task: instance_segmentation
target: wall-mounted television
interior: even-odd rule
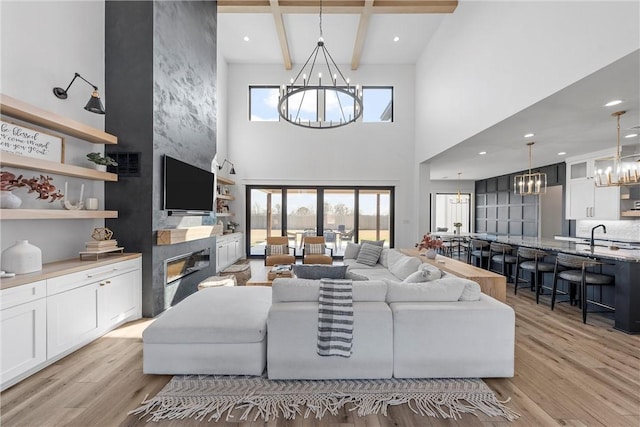
[[[170,211],[169,214],[176,213],[186,213],[205,214],[209,212],[215,212],[215,173],[208,171],[197,167],[169,156],[165,154],[164,159],[164,210]]]

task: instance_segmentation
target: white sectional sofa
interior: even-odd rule
[[[479,377],[511,377],[514,373],[515,314],[512,308],[480,292],[479,284],[468,280],[441,274],[440,270],[394,250],[385,250],[378,265],[369,266],[345,259],[353,278],[353,301],[354,317],[352,351],[350,358],[317,355],[319,280],[296,278],[275,280],[272,287],[222,287],[205,289],[190,296],[160,316],[143,334],[144,372],[155,374],[223,374],[260,375],[266,366],[269,379],[329,379]]]

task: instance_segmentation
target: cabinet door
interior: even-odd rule
[[[102,311],[101,316],[103,329],[109,330],[114,326],[127,320],[132,320],[139,317],[141,284],[140,286],[140,271],[138,270],[99,281],[101,306]]]
[[[590,179],[583,179],[581,180],[575,180],[569,183],[568,184],[568,195],[567,199],[568,205],[567,210],[567,219],[581,219],[590,218],[592,214],[594,197],[594,182]]]
[[[217,243],[216,260],[216,271],[219,271],[227,267],[228,263],[228,247],[227,243]]]
[[[1,349],[0,360],[2,384],[2,389],[11,384],[13,379],[46,361],[47,355],[46,322],[46,299],[42,298],[38,300],[5,309],[0,312]]]
[[[594,194],[593,217],[595,219],[610,220],[616,220],[620,219],[620,187],[601,187],[599,188],[595,188]]]
[[[100,336],[99,311],[99,283],[93,283],[47,297],[47,357],[51,358],[79,345],[86,343]]]

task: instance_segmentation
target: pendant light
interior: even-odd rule
[[[457,193],[455,199],[450,199],[451,204],[466,204],[468,203],[468,199],[467,197],[463,197],[460,190],[460,177],[462,173],[458,171],[457,176],[458,174],[458,188]]]
[[[515,176],[514,181],[514,194],[523,196],[545,194],[547,187],[547,178],[546,173],[540,172],[532,173],[532,147],[535,142],[528,142],[527,145],[529,149],[529,168],[528,173],[524,173],[520,175]]]
[[[625,111],[612,112],[612,116],[616,117],[617,127],[617,143],[615,157],[595,159],[595,173],[594,175],[596,187],[630,186],[640,184],[640,155],[637,154],[628,156],[622,156],[620,140],[620,117],[626,113]]]

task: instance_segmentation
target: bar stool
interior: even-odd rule
[[[512,255],[513,247],[506,244],[495,242],[491,242],[489,251],[488,270],[498,272],[507,277],[507,281],[510,281],[513,271],[512,266],[516,264],[517,260],[517,257]],[[491,262],[493,262],[501,264],[501,271],[491,270]]]
[[[599,286],[602,293],[602,286],[613,286],[615,281],[614,276],[591,272],[587,271],[587,268],[604,265],[603,263],[587,257],[559,253],[556,258],[553,283],[551,305],[552,311],[554,308],[557,289],[557,280],[560,279],[567,281],[570,286],[570,301],[572,304],[575,299],[575,291],[576,285],[580,284],[580,300],[582,312],[583,323],[586,323],[587,313],[587,304],[590,303],[614,312],[616,308],[598,301],[587,299],[587,286]],[[561,266],[567,269],[560,271]]]
[[[467,254],[467,263],[470,264],[474,261],[473,263],[475,266],[475,262],[474,258],[479,258],[479,266],[483,269],[484,259],[489,260],[490,251],[485,248],[489,247],[489,242],[482,240],[471,239],[468,245]]]
[[[539,296],[543,287],[540,283],[540,278],[544,279],[544,273],[549,273],[554,272],[555,264],[542,261],[548,254],[544,251],[538,249],[522,247],[519,247],[517,252],[516,267],[514,286],[514,294],[517,294],[520,270],[529,271],[533,277],[533,279],[529,281],[532,290],[535,290],[536,296],[536,304],[539,304]]]

